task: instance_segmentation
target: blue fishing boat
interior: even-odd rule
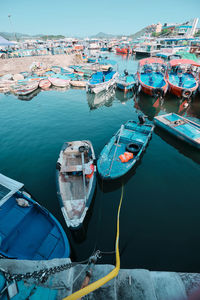
[[[71,142],[65,142],[61,150],[56,166],[56,172],[57,192],[62,212],[66,223],[69,228],[74,229],[79,229],[83,222],[92,200],[96,185],[96,162],[94,150],[91,141],[73,141]]]
[[[169,62],[168,74],[167,77],[169,85],[169,91],[173,94],[180,98],[184,98],[188,99],[197,92],[198,86],[199,85],[197,75],[198,77],[198,73],[197,71],[200,66],[200,63],[198,63],[192,60],[188,59],[174,59]]]
[[[103,47],[99,49],[102,51],[108,51],[108,47]]]
[[[90,81],[87,82],[86,87],[86,91],[89,92],[94,93],[98,93],[102,91],[107,90],[112,86],[114,86],[118,77],[118,72],[114,71],[111,67],[107,70],[109,71],[100,71],[93,74],[90,80]]]
[[[130,120],[125,123],[121,127],[118,131],[110,140],[104,147],[100,154],[97,164],[98,171],[101,177],[108,180],[116,179],[124,175],[134,166],[141,156],[147,145],[152,135],[153,130],[154,126],[150,124],[145,124],[145,120],[143,116],[139,116],[139,123]]]
[[[137,74],[139,83],[140,83],[142,91],[147,94],[156,98],[160,98],[164,96],[165,95],[167,91],[168,85],[166,77],[166,65],[162,59],[156,58],[146,58],[139,61]]]
[[[98,58],[94,56],[91,56],[87,58],[87,62],[90,63],[94,63],[98,61]]]
[[[182,140],[199,149],[200,149],[200,124],[198,124],[194,122],[187,118],[185,118],[174,113],[170,113],[168,114],[162,115],[155,117],[154,118],[154,124],[158,126],[172,134],[176,137]]]
[[[124,70],[124,75],[121,75],[117,80],[117,88],[124,91],[125,92],[127,92],[135,88],[136,84],[135,75],[133,74],[128,74],[128,71],[126,70]]]
[[[22,190],[23,184],[0,174],[0,256],[2,257],[9,258],[35,260],[47,260],[55,258],[65,258],[69,257],[70,251],[68,240],[61,226],[52,214],[31,198],[32,197]]]

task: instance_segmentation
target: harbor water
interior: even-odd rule
[[[120,125],[128,120],[137,120],[138,114],[143,112],[148,118],[148,122],[152,123],[153,117],[161,113],[175,112],[188,117],[196,122],[200,122],[200,95],[196,96],[192,103],[187,106],[181,105],[180,100],[169,94],[159,106],[154,105],[154,98],[141,94],[135,96],[132,92],[125,95],[120,91],[110,91],[96,95],[87,94],[84,89],[71,89],[64,90],[52,89],[48,91],[41,91],[31,99],[27,98],[19,99],[12,94],[6,95],[0,93],[0,172],[7,176],[22,182],[30,193],[60,221],[70,240],[72,261],[81,261],[87,258],[97,249],[106,252],[97,263],[115,263],[115,256],[112,252],[115,246],[116,222],[117,211],[121,194],[121,186],[124,185],[124,194],[120,217],[120,246],[121,268],[142,268],[153,270],[199,272],[200,264],[199,256],[200,250],[200,220],[199,216],[200,206],[199,186],[200,170],[200,152],[159,129],[155,129],[150,143],[136,169],[120,180],[113,182],[102,182],[99,178],[93,200],[82,229],[78,232],[71,232],[66,226],[61,213],[56,193],[55,170],[56,163],[62,144],[66,141],[89,139],[93,144],[97,158],[104,146],[114,133],[119,129]],[[131,73],[136,73],[138,61],[132,56],[129,57],[105,53],[118,62],[117,68],[121,73],[125,68]]]

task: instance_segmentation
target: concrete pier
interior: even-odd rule
[[[84,299],[97,300],[120,300],[124,299],[133,300],[184,300],[189,298],[200,286],[200,274],[188,273],[166,272],[149,271],[144,269],[121,269],[118,276],[97,290],[86,296]],[[37,282],[34,278],[30,279],[24,280],[26,286],[34,284],[41,287],[49,289],[57,290],[57,294],[56,299],[61,299],[80,289],[85,276],[86,265],[76,265],[75,267],[62,271],[56,273],[50,276],[46,282],[42,284]],[[29,272],[38,271],[42,269],[58,266],[71,262],[70,259],[56,259],[48,261],[22,261],[2,259],[0,261],[0,267],[12,274],[15,273],[23,274]],[[90,282],[93,282],[108,274],[115,266],[109,265],[95,265],[93,269],[92,276]],[[22,294],[20,299],[25,299]]]

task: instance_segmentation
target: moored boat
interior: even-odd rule
[[[115,85],[118,77],[118,72],[112,70],[114,69],[110,68],[109,69],[108,71],[102,71],[94,73],[91,78],[90,81],[87,82],[86,87],[86,91],[89,92],[94,93],[98,93],[102,91],[107,90],[111,87]]]
[[[72,79],[71,81],[70,79],[70,84],[74,87],[81,87],[85,88],[86,86],[86,80],[76,79]]]
[[[147,145],[147,144],[151,137],[154,127],[153,125],[149,124],[145,124],[145,119],[141,116],[139,116],[140,123],[136,123],[135,121],[128,121],[120,127],[120,128],[117,132],[104,147],[100,154],[97,164],[98,171],[101,177],[105,180],[111,180],[116,179],[126,174],[136,163],[140,158]]]
[[[39,84],[40,83],[36,80],[37,81],[27,82],[29,81],[20,84],[12,85],[10,88],[11,92],[12,92],[16,95],[22,96],[27,95],[31,93],[37,89]]]
[[[70,79],[66,79],[57,77],[48,77],[48,79],[51,83],[53,85],[57,87],[66,87],[70,85]]]
[[[90,141],[84,141],[76,141],[68,142],[64,143],[59,156],[56,167],[57,170],[56,173],[58,196],[60,203],[62,212],[67,225],[69,227],[72,229],[76,229],[80,228],[82,224],[92,200],[96,185],[96,162],[94,150],[92,145]]]
[[[6,258],[37,260],[47,260],[55,258],[65,258],[69,257],[70,251],[68,240],[61,226],[52,214],[31,198],[31,196],[22,190],[23,184],[0,174],[0,256]]]
[[[166,94],[168,87],[168,85],[166,77],[166,67],[167,67],[163,60],[158,58],[146,58],[139,61],[137,74],[138,80],[141,86],[142,91],[147,94],[156,98],[161,97],[162,97]]]
[[[128,74],[127,70],[124,70],[124,75],[122,75],[118,78],[116,84],[117,82],[117,88],[124,91],[125,92],[127,92],[134,88],[136,85],[135,75],[133,74]]]
[[[187,118],[178,115],[174,113],[170,113],[168,114],[162,115],[155,117],[154,116],[154,121],[155,125],[156,125],[167,131],[171,134],[178,138],[199,149],[200,149],[200,124],[198,124],[194,122]]]
[[[131,54],[132,52],[130,47],[128,46],[120,46],[122,47],[117,47],[116,49],[116,53],[123,54]]]
[[[192,60],[188,59],[174,59],[169,62],[169,65],[167,78],[169,85],[169,91],[173,94],[180,98],[189,98],[196,93],[199,84],[198,82],[197,73],[193,68],[199,67],[200,69],[200,63],[198,63]]]
[[[42,79],[41,81],[40,79],[39,86],[40,88],[46,90],[44,89],[48,89],[51,85],[51,82],[47,79]]]

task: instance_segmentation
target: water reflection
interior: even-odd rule
[[[51,89],[52,90],[54,90],[60,92],[64,92],[68,90],[69,90],[70,86],[65,87],[61,87],[53,86],[52,84]]]
[[[133,98],[134,94],[133,91],[128,91],[130,92],[124,93],[124,92],[120,90],[116,90],[116,91],[115,95],[118,100],[123,104],[124,103],[132,98]]]
[[[174,136],[170,134],[161,128],[155,127],[154,133],[158,135],[161,139],[170,145],[178,150],[178,152],[191,159],[195,162],[199,164],[200,164],[200,154],[199,150],[194,147],[191,146],[183,141],[180,140]]]
[[[91,110],[96,109],[100,107],[106,105],[104,106],[108,106],[106,107],[112,106],[112,103],[115,97],[115,90],[116,89],[112,88],[107,91],[103,91],[97,94],[91,93],[87,93],[87,98],[88,104]]]
[[[40,93],[41,89],[37,88],[39,89],[37,89],[31,93],[27,95],[22,95],[18,96],[18,99],[24,101],[29,101],[33,99],[35,97]]]
[[[180,115],[195,117],[196,118],[200,118],[200,100],[198,96],[193,99],[188,100],[180,99],[177,98],[170,94],[167,94],[167,95],[164,99],[158,100],[145,94],[141,92],[138,96],[133,96],[134,106],[136,110],[141,111],[152,121],[154,117],[158,115],[161,111],[164,115],[164,113],[168,113],[172,112],[176,113]]]
[[[148,118],[148,119],[152,121],[154,117],[155,116],[159,113],[163,105],[163,100],[159,100],[159,102],[154,98],[142,93],[141,93],[133,98],[135,110],[139,112],[142,111]]]

